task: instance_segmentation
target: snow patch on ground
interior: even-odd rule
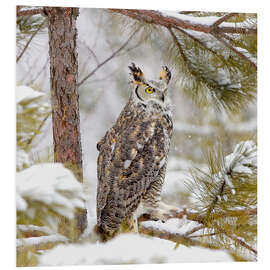
[[[230,255],[223,251],[211,250],[205,248],[195,247],[186,247],[181,245],[176,249],[174,249],[175,245],[173,242],[157,238],[144,236],[137,234],[122,234],[105,244],[101,243],[89,244],[90,243],[81,244],[59,245],[51,250],[44,252],[39,258],[39,266],[46,266],[73,265],[106,264],[118,264],[163,263],[196,262],[218,262],[233,261]]]

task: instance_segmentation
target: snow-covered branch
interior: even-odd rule
[[[44,12],[43,8],[36,8],[38,7],[30,8],[25,8],[22,6],[17,6],[16,11],[16,13],[17,17],[22,16],[26,16],[39,14],[43,14]]]
[[[16,178],[17,204],[17,210],[25,212],[30,216],[40,215],[40,209],[30,205],[34,202],[39,203],[44,206],[41,209],[48,208],[60,215],[71,219],[74,218],[74,213],[76,208],[84,208],[84,196],[82,184],[78,182],[72,172],[64,167],[62,164],[56,163],[45,163],[36,165],[17,173]],[[48,214],[44,216],[48,219],[48,224],[51,218]],[[39,213],[35,213],[37,210]]]
[[[188,16],[190,15],[180,14],[176,12],[172,12],[166,11],[162,12],[151,10],[142,10],[120,9],[109,9],[113,12],[121,14],[146,23],[155,24],[167,27],[173,27],[175,26],[180,28],[193,30],[206,33],[210,33],[211,31],[215,31],[219,33],[235,33],[256,34],[258,30],[253,28],[239,27],[235,27],[234,23],[229,23],[223,22],[217,27],[213,27],[217,23],[220,18],[215,16],[202,17]]]

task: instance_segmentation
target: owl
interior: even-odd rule
[[[133,63],[129,67],[132,77],[133,88],[131,92],[129,100],[120,114],[116,122],[98,143],[97,148],[99,152],[97,163],[98,186],[97,187],[97,226],[99,231],[108,235],[113,235],[118,231],[123,223],[131,224],[134,230],[138,231],[137,222],[137,218],[141,215],[145,213],[156,219],[163,219],[165,213],[172,211],[177,211],[176,207],[169,206],[161,201],[161,192],[164,180],[173,128],[171,107],[171,102],[168,93],[168,85],[171,78],[171,73],[166,66],[163,67],[158,80],[150,80],[146,79],[141,69]]]

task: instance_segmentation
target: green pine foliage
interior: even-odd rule
[[[39,14],[35,15],[23,16],[18,16],[16,19],[16,40],[17,58],[17,62],[21,53],[24,53],[25,47],[29,45],[30,42],[32,42],[32,38],[38,34],[42,34],[46,33],[47,30],[46,19],[45,17]]]
[[[255,100],[256,95],[257,83],[256,59],[257,53],[257,34],[221,34],[217,36],[211,33],[207,34],[189,30],[171,27],[166,27],[160,26],[154,23],[150,24],[143,23],[125,16],[116,14],[112,14],[113,25],[119,25],[113,29],[121,29],[127,34],[132,30],[142,27],[141,36],[141,40],[150,44],[156,50],[160,50],[165,60],[171,64],[177,73],[177,88],[189,96],[200,108],[209,107],[213,107],[218,111],[225,111],[231,114],[237,114]],[[256,14],[239,14],[228,19],[228,22],[237,23],[248,28],[256,28],[257,20]],[[192,13],[193,17],[218,16],[222,16],[226,13],[200,12]],[[239,51],[245,58],[239,55],[235,50]],[[228,44],[226,46],[220,39],[224,40]]]
[[[200,240],[209,242],[217,246],[226,248],[235,256],[244,260],[254,259],[256,252],[255,250],[257,238],[257,148],[253,141],[246,141],[238,144],[230,155],[225,156],[224,152],[221,145],[217,146],[218,151],[213,149],[209,150],[206,156],[208,167],[208,171],[204,171],[200,169],[191,170],[192,180],[187,182],[187,186],[197,202],[193,205],[194,210],[200,214],[200,221],[204,226],[204,235],[209,235],[209,237],[202,236]]]
[[[32,142],[36,135],[40,134],[40,131],[44,123],[50,115],[51,107],[49,103],[44,101],[44,97],[36,97],[38,98],[24,100],[17,104],[17,123],[16,127],[17,135],[17,145],[18,149],[21,149],[27,152],[30,150]]]

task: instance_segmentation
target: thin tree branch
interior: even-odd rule
[[[41,129],[44,125],[48,118],[51,114],[52,113],[51,111],[48,113],[47,114],[41,122],[38,128],[34,133],[32,137],[29,138],[26,144],[27,147],[29,147],[34,139],[40,132]]]
[[[21,11],[20,9],[23,7],[21,6],[22,7],[18,8],[17,7],[16,14],[18,17],[21,16],[27,16],[31,15],[42,14],[44,13],[44,9],[43,8],[39,8],[35,9],[25,10]]]
[[[190,14],[197,13],[201,11],[181,11],[177,13],[181,14],[185,14],[183,15]]]
[[[173,233],[166,231],[165,231],[150,227],[146,227],[142,224],[139,228],[139,232],[147,235],[157,237],[163,239],[169,240],[178,244],[181,244],[187,246],[200,246],[206,248],[215,249],[219,249],[219,247],[213,244],[201,242],[190,238],[178,233]]]
[[[84,42],[86,41],[83,41],[79,40],[80,43],[84,45],[84,47],[88,50],[95,60],[95,61],[98,66],[99,62],[99,61],[96,55],[92,49]]]
[[[35,79],[33,79],[28,83],[26,84],[30,85],[34,83],[45,69],[47,66],[49,61],[49,57],[47,57],[46,61],[40,70],[34,78]]]
[[[199,230],[203,229],[204,226],[202,225],[198,225],[200,226],[195,227],[192,229],[186,232],[184,235],[186,237],[194,233],[195,232],[199,231]]]
[[[34,37],[35,37],[40,30],[43,26],[45,23],[45,19],[44,22],[37,28],[35,32],[33,32],[33,33],[27,42],[25,46],[18,57],[17,56],[16,62],[17,64],[29,46]]]
[[[175,44],[177,47],[180,53],[182,58],[183,58],[185,64],[190,73],[195,77],[197,77],[197,76],[193,70],[190,66],[189,62],[185,54],[184,55],[184,51],[181,45],[172,29],[169,27],[167,28],[171,35]]]
[[[234,16],[238,15],[238,13],[230,13],[228,14],[227,14],[217,20],[212,26],[212,28],[217,28],[221,23],[230,18]]]
[[[153,10],[143,10],[121,9],[109,9],[110,11],[121,14],[140,21],[151,24],[155,24],[167,27],[179,27],[185,29],[189,29],[205,33],[209,33],[214,30],[212,25],[208,25],[192,22],[178,18],[169,16],[164,16],[161,12]],[[257,29],[250,28],[236,27],[219,27],[215,29],[219,34],[220,32],[227,33],[238,33],[253,34],[257,34]]]
[[[217,52],[213,50],[205,45],[202,41],[195,37],[191,34],[184,30],[178,27],[172,27],[175,29],[187,36],[192,39],[196,42],[198,43],[207,50],[211,52],[219,57],[220,56],[216,53]]]
[[[234,52],[244,60],[250,64],[256,71],[257,69],[257,65],[246,56],[242,53],[236,49],[230,44],[219,36],[217,33],[213,32],[212,34],[216,39],[222,43],[227,47]]]
[[[132,34],[122,45],[119,49],[114,52],[106,59],[102,62],[93,70],[78,83],[77,86],[79,87],[88,79],[100,68],[109,61],[116,56],[117,56],[117,54],[127,46],[130,41],[136,34],[141,28],[140,26],[139,28],[135,30]]]
[[[208,234],[193,235],[189,236],[191,238],[195,238],[206,237],[213,236],[221,233],[210,233]]]
[[[177,47],[184,61],[189,68],[188,60],[185,54],[184,53],[183,49],[176,36],[170,27],[167,28],[171,35],[175,44]]]
[[[237,237],[235,236],[231,233],[225,230],[219,226],[214,222],[213,223],[214,227],[220,232],[224,234],[228,237],[235,241],[237,243],[246,248],[252,252],[257,255],[257,250],[254,249],[245,242]]]
[[[143,224],[140,225],[139,230],[142,233],[164,239],[170,240],[174,242],[186,245],[208,245],[198,242],[193,242],[193,238],[198,236],[191,236],[191,234],[201,229],[209,227],[205,222],[205,218],[200,214],[195,212],[191,212],[184,208],[183,210],[172,216],[169,218],[178,218],[180,219],[185,218],[188,220],[195,221],[202,224],[185,233],[184,235],[176,233],[172,233],[167,231],[162,231],[155,228],[142,226]],[[242,240],[222,228],[213,221],[213,227],[219,232],[212,234],[208,234],[208,236],[215,235],[221,233],[227,236],[240,245],[246,248],[252,252],[257,255],[257,251],[250,246]],[[232,210],[227,213],[217,214],[213,213],[213,220],[217,217],[222,217],[252,215],[257,215],[257,208],[252,209],[238,210]],[[151,220],[150,216],[144,214],[139,220],[140,224],[143,221]]]

